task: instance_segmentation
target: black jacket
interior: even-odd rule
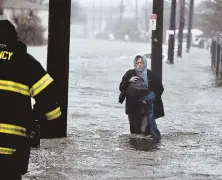
[[[120,103],[123,103],[126,97],[126,104],[125,106],[126,114],[140,114],[140,106],[141,106],[140,102],[130,97],[126,96],[126,91],[128,87],[130,78],[133,76],[137,76],[135,69],[130,69],[132,70],[128,70],[122,78],[122,81],[119,86],[120,93],[119,100]],[[162,100],[161,96],[164,90],[164,88],[160,79],[150,70],[147,71],[148,79],[148,84],[149,90],[153,91],[154,92],[156,96],[154,104],[154,109],[155,117],[156,119],[164,116],[164,109]]]
[[[28,131],[33,120],[33,115],[31,102],[31,98],[34,98],[42,114],[44,114],[50,125],[52,125],[49,131],[53,130],[54,125],[61,121],[61,111],[53,87],[54,81],[37,60],[26,52],[27,46],[21,42],[15,41],[1,41],[0,37],[0,167],[2,172],[10,171],[10,173],[17,173],[24,174],[26,170],[22,167],[23,161],[23,154],[27,150],[26,145]]]

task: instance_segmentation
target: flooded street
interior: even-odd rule
[[[184,52],[184,58],[176,60],[175,65],[163,64],[163,82],[165,89],[163,96],[166,117],[156,120],[163,137],[160,143],[156,144],[147,139],[130,135],[128,120],[124,110],[124,104],[118,104],[119,84],[124,73],[133,66],[133,58],[137,53],[150,50],[149,45],[140,43],[101,41],[97,40],[71,39],[70,56],[70,75],[68,131],[67,138],[48,140],[41,140],[41,148],[32,150],[29,171],[24,180],[131,180],[145,180],[149,179],[166,180],[222,179],[222,115],[221,111],[222,105],[222,88],[216,88],[214,81],[214,76],[211,72],[210,65],[210,55],[208,51],[193,48],[188,56]],[[47,47],[29,47],[28,51],[45,65]]]

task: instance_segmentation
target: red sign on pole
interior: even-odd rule
[[[157,18],[157,14],[151,14],[150,17],[150,30],[156,30]]]

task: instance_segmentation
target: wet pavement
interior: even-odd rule
[[[165,89],[163,96],[166,117],[156,120],[163,139],[157,144],[150,139],[130,135],[127,117],[124,112],[124,106],[118,103],[119,92],[118,87],[122,77],[126,70],[133,67],[133,58],[136,53],[150,50],[148,44],[91,40],[71,39],[70,70],[69,107],[68,130],[67,138],[48,140],[41,140],[41,148],[32,150],[29,172],[23,179],[27,180],[118,180],[145,180],[150,179],[167,180],[222,179],[222,134],[221,130],[222,124],[222,115],[221,111],[222,103],[222,89],[215,86],[214,76],[211,72],[209,54],[206,50],[192,49],[189,55],[184,53],[184,59],[177,59],[174,65],[163,64],[163,82]],[[29,51],[45,65],[47,47],[35,48],[31,47]]]

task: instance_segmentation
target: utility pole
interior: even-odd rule
[[[138,0],[135,0],[135,4],[136,8],[135,6],[135,11],[136,23],[138,26]]]
[[[92,39],[94,37],[94,33],[95,23],[95,0],[93,0],[92,7]]]
[[[54,85],[61,109],[62,114],[61,118],[58,122],[54,121],[46,121],[40,120],[40,124],[41,136],[43,138],[48,138],[67,137],[67,122],[68,100],[68,95],[69,73],[69,56],[70,34],[70,28],[71,0],[49,0],[49,28],[48,43],[47,66],[47,70],[54,80]],[[41,126],[42,122],[43,126]]]
[[[102,0],[100,0],[100,31],[101,33],[102,23]]]
[[[124,8],[124,2],[125,1],[121,0],[120,9],[120,25],[122,25],[123,14]]]
[[[162,81],[162,52],[163,34],[163,16],[164,4],[164,0],[153,0],[153,14],[156,14],[157,16],[156,30],[153,30],[152,35],[152,45],[151,62],[151,69]]]
[[[114,9],[112,5],[110,10],[110,14],[109,18],[111,18],[107,20],[109,21],[111,25],[111,29],[113,30],[113,9]]]
[[[194,5],[194,0],[190,0],[189,15],[188,31],[187,40],[187,50],[185,51],[189,52],[191,47],[192,34],[191,31],[193,23],[193,19]]]
[[[150,38],[149,37],[149,26],[148,22],[149,24],[148,10],[148,0],[146,0],[145,7],[145,28],[146,34],[145,32],[146,38],[146,39],[148,42]]]
[[[178,52],[177,56],[180,57],[182,57],[183,45],[183,32],[185,24],[185,20],[184,16],[185,10],[185,0],[180,0],[180,17],[179,30],[178,37],[179,35],[178,40]]]
[[[172,0],[171,3],[171,7],[170,22],[170,26],[169,28],[170,30],[168,44],[168,62],[171,64],[175,63],[174,62],[174,57],[175,41],[175,29],[176,13],[176,0]]]

